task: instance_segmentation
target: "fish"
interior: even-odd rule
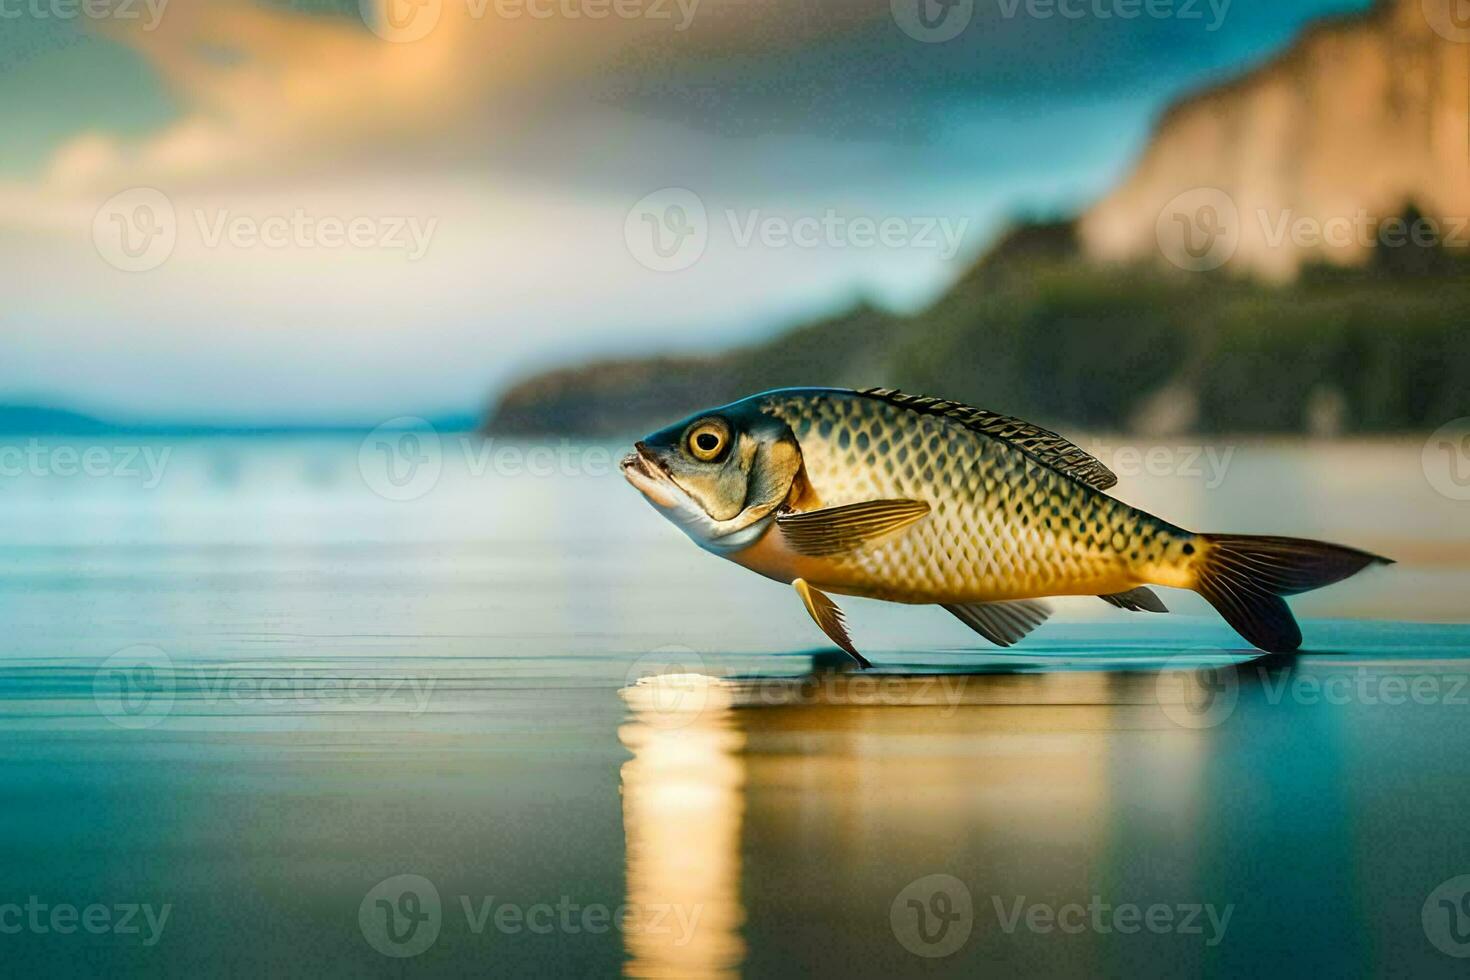
[[[1203,596],[1240,636],[1260,650],[1281,654],[1299,649],[1303,636],[1284,598],[1338,582],[1369,566],[1393,564],[1392,560],[1355,548],[1289,536],[1194,533],[1108,495],[1118,479],[1101,461],[1055,432],[1011,416],[889,388],[851,389],[804,387],[768,391],[691,415],[638,441],[620,465],[625,478],[653,507],[703,549],[794,589],[816,626],[863,669],[872,665],[855,647],[833,594],[941,607],[993,644],[1010,647],[1042,624],[1050,615],[1049,596],[1095,596],[1125,611],[1167,613],[1153,586],[1193,590]]]

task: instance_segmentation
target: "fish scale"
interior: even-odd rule
[[[872,395],[843,392],[775,392],[760,407],[789,424],[799,444],[808,482],[823,508],[881,499],[905,498],[929,502],[932,511],[915,525],[858,550],[829,558],[822,587],[895,601],[919,603],[986,601],[1037,596],[1122,591],[1137,583],[1186,576],[1194,535],[1133,508],[1038,461],[1010,441],[973,430],[951,418],[906,407]]]

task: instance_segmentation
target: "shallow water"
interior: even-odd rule
[[[855,639],[881,669],[854,676],[828,651],[789,590],[697,552],[620,483],[613,447],[484,445],[425,433],[402,469],[359,440],[180,440],[149,443],[158,472],[61,475],[56,460],[0,482],[0,951],[14,971],[495,974],[784,975],[823,969],[855,975],[1229,973],[1309,969],[1347,975],[1463,973],[1470,926],[1470,841],[1463,832],[1470,791],[1470,627],[1461,626],[1470,576],[1470,504],[1441,493],[1418,443],[1240,444],[1190,466],[1191,446],[1164,447],[1173,463],[1124,472],[1119,495],[1190,527],[1319,535],[1396,556],[1402,563],[1299,600],[1308,654],[1257,659],[1192,596],[1168,593],[1173,616],[1134,616],[1078,599],[1015,651],[994,651],[939,612],[845,600]]]

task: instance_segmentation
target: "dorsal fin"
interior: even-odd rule
[[[876,398],[905,409],[950,419],[974,431],[1006,441],[1046,466],[1099,490],[1109,489],[1117,483],[1117,477],[1097,459],[1059,434],[1016,418],[933,397],[909,395],[895,389],[873,388],[858,392],[864,396]]]

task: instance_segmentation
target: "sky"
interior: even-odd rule
[[[602,356],[715,351],[863,301],[912,310],[935,298],[1011,221],[1075,212],[1127,173],[1160,110],[1177,96],[1269,57],[1310,18],[1363,6],[1362,0],[1050,0],[620,0],[330,0],[273,5],[222,0],[0,0],[0,403],[46,404],[131,421],[368,424],[397,416],[475,413],[527,371]]]

